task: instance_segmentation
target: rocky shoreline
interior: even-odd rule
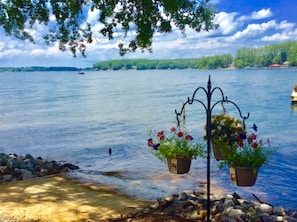
[[[291,222],[297,222],[297,211],[289,211],[280,206],[273,206],[270,204],[261,202],[255,196],[256,200],[248,200],[242,199],[236,192],[231,195],[211,195],[210,214],[210,220],[213,222],[272,222],[280,221]],[[201,192],[180,192],[182,193],[175,194],[169,197],[159,198],[156,203],[145,209],[123,218],[108,220],[111,221],[137,221],[141,222],[148,221],[206,221],[207,217],[207,201],[206,194]]]
[[[20,156],[16,154],[10,154],[0,153],[0,183],[7,182],[16,181],[25,179],[29,179],[56,174],[64,172],[68,172],[70,170],[75,170],[79,169],[79,167],[69,163],[62,164],[55,161],[51,161],[45,160],[40,157],[34,158],[31,154],[27,154],[24,156]]]

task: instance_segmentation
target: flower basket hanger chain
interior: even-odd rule
[[[179,118],[181,117],[184,112],[185,107],[187,104],[191,105],[195,102],[197,102],[201,104],[204,108],[206,112],[206,127],[207,149],[207,221],[210,221],[210,163],[211,143],[211,117],[213,109],[219,104],[221,104],[223,109],[224,114],[226,111],[225,106],[224,108],[224,103],[229,103],[234,105],[238,111],[239,115],[242,120],[242,122],[245,129],[245,120],[249,117],[249,113],[248,112],[247,116],[243,116],[241,111],[237,104],[230,100],[225,97],[223,91],[220,87],[214,87],[212,90],[210,74],[207,85],[207,88],[202,87],[198,87],[194,92],[191,99],[188,96],[188,100],[183,104],[180,112],[177,112],[177,110],[175,110],[177,122],[177,125],[180,126],[180,122]],[[206,96],[207,102],[201,100],[196,98],[196,96],[200,91],[204,92],[205,96]],[[221,98],[216,101],[217,102],[212,103],[212,99],[213,93],[216,91],[220,92],[219,93],[219,97],[221,94]],[[184,115],[183,118],[185,118]]]

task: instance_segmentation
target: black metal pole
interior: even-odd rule
[[[206,119],[206,124],[207,128],[206,132],[207,140],[207,222],[210,222],[210,158],[211,148],[210,144],[211,136],[211,93],[211,86],[210,75],[209,78],[207,88],[207,107],[206,114],[207,112]]]
[[[216,86],[213,90],[211,84],[210,76],[209,74],[209,79],[207,85],[207,89],[203,87],[199,87],[195,90],[191,100],[188,96],[188,102],[184,103],[182,107],[181,112],[177,112],[177,110],[175,110],[178,126],[180,125],[179,116],[181,116],[184,110],[186,104],[193,104],[194,101],[199,102],[205,108],[206,114],[206,127],[207,149],[207,222],[210,222],[210,202],[210,167],[211,145],[211,119],[212,111],[215,106],[220,103],[230,103],[234,105],[237,109],[243,121],[244,127],[245,125],[245,121],[249,116],[249,112],[247,116],[242,116],[241,112],[238,106],[232,101],[227,99],[227,97],[224,97],[224,94],[221,88],[217,87]],[[205,92],[207,99],[207,104],[205,104],[202,100],[196,99],[195,100],[196,93],[200,90],[201,90]],[[221,94],[222,98],[212,104],[211,103],[211,102],[213,91],[215,91],[218,90]]]

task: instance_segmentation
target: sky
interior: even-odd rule
[[[183,36],[179,30],[175,29],[170,33],[166,34],[155,34],[153,41],[153,52],[139,52],[129,53],[123,57],[119,55],[117,44],[122,39],[116,37],[112,42],[103,38],[99,38],[91,44],[87,46],[86,59],[79,54],[74,58],[69,50],[65,52],[59,51],[57,44],[46,45],[42,38],[37,38],[35,44],[26,41],[22,41],[10,36],[6,36],[0,27],[0,67],[53,66],[66,66],[82,68],[92,67],[95,62],[119,59],[132,59],[137,58],[156,59],[197,58],[216,55],[231,54],[234,56],[237,50],[244,47],[252,48],[289,41],[297,41],[297,15],[296,10],[297,0],[210,0],[216,8],[216,13],[214,22],[220,25],[219,29],[208,32],[202,32],[198,33],[191,30],[186,30],[186,36]],[[33,37],[42,32],[42,27],[38,26],[32,33]],[[89,22],[94,22],[94,14],[90,14],[88,18]]]

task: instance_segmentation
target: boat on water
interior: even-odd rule
[[[291,104],[293,105],[297,105],[297,86],[296,84],[291,94]]]
[[[84,74],[84,71],[83,70],[79,70],[78,74]]]

